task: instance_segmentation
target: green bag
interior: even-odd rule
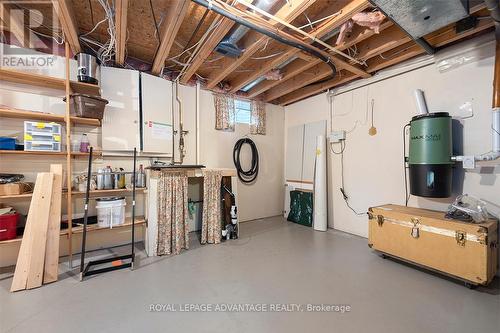
[[[296,190],[290,191],[290,211],[287,220],[293,222],[303,225],[311,227],[313,218],[313,195],[311,192],[307,192]]]

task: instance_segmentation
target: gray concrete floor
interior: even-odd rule
[[[3,272],[0,279],[0,328],[1,332],[210,332],[399,332],[498,332],[500,328],[500,301],[498,280],[490,287],[471,290],[456,282],[391,260],[384,260],[370,250],[365,239],[331,230],[323,233],[285,221],[279,217],[241,224],[241,239],[214,246],[193,245],[190,250],[176,256],[145,259],[143,251],[138,266],[133,272],[127,269],[90,277],[83,282],[79,282],[76,270],[62,274],[60,281],[34,290],[10,293],[11,274]],[[269,304],[301,304],[302,311],[286,312],[181,312],[180,304],[205,304]],[[345,304],[351,306],[351,312],[307,312],[307,304]],[[170,304],[177,312],[150,312],[150,304]],[[97,257],[108,252],[93,253]],[[117,247],[115,253],[125,250]]]

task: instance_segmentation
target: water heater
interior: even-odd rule
[[[413,117],[410,123],[410,135],[409,156],[408,161],[409,167],[410,193],[417,196],[438,198],[442,198],[451,196],[452,188],[452,167],[454,163],[451,158],[452,156],[452,121],[450,115],[446,112],[438,112],[436,113],[424,113]]]

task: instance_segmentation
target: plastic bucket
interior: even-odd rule
[[[125,209],[126,203],[124,197],[108,197],[104,198],[97,198],[96,211],[97,209],[97,221],[98,227],[103,228],[112,228],[113,226],[122,225],[125,221]]]

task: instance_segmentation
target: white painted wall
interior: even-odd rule
[[[335,97],[333,125],[329,121],[329,104],[325,93],[307,99],[285,107],[285,134],[288,127],[328,118],[329,128],[351,130],[347,136],[344,164],[345,189],[350,198],[351,205],[358,211],[366,211],[368,207],[387,203],[404,204],[404,194],[402,128],[416,113],[412,90],[419,88],[425,91],[430,112],[447,111],[453,116],[460,115],[459,107],[466,102],[472,102],[474,117],[460,121],[463,125],[463,154],[479,154],[489,151],[491,147],[491,137],[490,124],[494,52],[494,44],[486,41],[493,39],[491,35],[483,39],[476,39],[460,45],[454,52],[474,48],[472,61],[445,72],[440,73],[434,64],[397,76],[346,92]],[[348,209],[339,190],[341,181],[340,164],[340,157],[329,152],[329,227],[366,237],[368,233],[366,216],[357,216]],[[500,210],[500,166],[465,171],[462,191],[487,200],[499,206],[494,210]],[[431,209],[446,210],[448,203],[454,199],[428,199],[412,197],[408,205]],[[367,135],[370,124],[370,100],[375,99],[375,125],[379,133],[374,137]],[[334,144],[334,149],[338,151],[340,147]]]
[[[246,221],[254,219],[278,215],[282,213],[284,197],[284,178],[283,174],[284,166],[284,108],[267,103],[266,108],[266,120],[267,130],[266,135],[251,135],[250,138],[255,142],[259,152],[259,174],[255,183],[248,185],[238,181],[238,189],[239,203],[238,212],[240,221]],[[229,168],[234,167],[233,160],[233,147],[237,140],[249,134],[249,125],[241,124],[236,124],[235,132],[215,131],[215,112],[212,93],[202,89],[200,99],[201,110],[200,115],[200,141],[201,163],[211,167],[220,167]],[[245,144],[241,157],[244,168],[249,170],[250,150]]]

